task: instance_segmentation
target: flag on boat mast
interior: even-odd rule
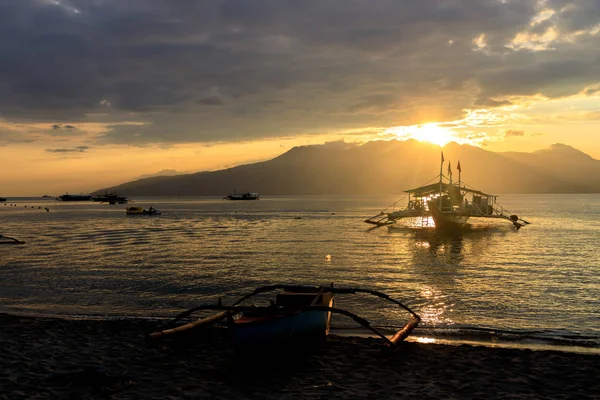
[[[459,173],[459,179],[458,184],[460,188],[461,178],[461,174],[462,170],[461,168],[460,161],[458,161],[457,169]]]
[[[442,165],[444,162],[444,158],[443,151],[441,151],[441,161]]]
[[[449,176],[452,175],[451,164],[451,162],[449,162],[448,167],[448,174]]]

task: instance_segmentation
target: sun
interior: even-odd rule
[[[390,135],[400,140],[415,139],[419,141],[432,143],[442,147],[448,143],[454,141],[459,142],[459,141],[454,132],[449,129],[442,127],[437,123],[426,123],[426,124],[403,126],[398,126],[390,128],[385,131],[385,134]]]
[[[450,142],[455,140],[453,132],[445,128],[439,126],[435,123],[429,123],[421,125],[415,125],[407,127],[406,132],[410,134],[410,137],[420,141],[426,141],[441,146],[443,146]]]

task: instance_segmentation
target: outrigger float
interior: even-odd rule
[[[515,215],[510,213],[497,203],[497,196],[467,187],[461,180],[460,176],[461,170],[460,161],[457,166],[459,173],[458,183],[453,183],[450,162],[448,166],[448,177],[444,176],[442,171],[444,162],[444,157],[442,152],[439,176],[423,186],[405,191],[408,195],[406,207],[400,209],[396,208],[400,200],[387,209],[376,215],[363,221],[377,226],[385,226],[394,224],[401,219],[412,218],[419,220],[422,227],[430,226],[432,221],[436,229],[447,230],[460,229],[471,218],[505,219],[511,222],[517,230],[531,223]]]
[[[324,339],[329,334],[331,317],[335,313],[349,317],[381,338],[384,350],[394,350],[398,344],[411,334],[420,321],[420,317],[408,307],[384,293],[374,290],[359,288],[337,288],[332,285],[327,287],[321,286],[271,285],[258,288],[238,300],[230,306],[222,305],[220,298],[218,303],[198,306],[178,315],[160,331],[149,334],[146,339],[150,345],[167,337],[214,325],[220,321],[224,321],[234,348],[239,351],[260,351],[277,348],[283,346],[302,347],[311,346]],[[335,295],[365,293],[388,300],[409,313],[410,318],[402,328],[389,338],[362,317],[333,305]],[[246,306],[241,304],[253,296],[272,291],[278,291],[273,302],[265,306]],[[211,316],[181,325],[181,320],[186,319],[197,311],[215,310],[220,312]]]

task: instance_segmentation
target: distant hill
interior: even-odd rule
[[[399,194],[405,190],[425,184],[439,173],[440,161],[440,147],[411,139],[406,141],[375,141],[360,145],[340,142],[317,145],[296,147],[272,160],[210,172],[143,178],[112,187],[100,189],[96,192],[113,191],[129,196],[223,196],[234,190],[259,192],[263,196],[267,195],[356,194]],[[445,160],[443,173],[447,174],[447,163],[451,161],[454,179],[458,180],[457,161],[461,162],[463,182],[480,190],[496,194],[507,193],[577,193],[600,192],[600,180],[588,178],[600,176],[600,161],[567,145],[555,144],[549,148],[531,153],[514,152],[496,153],[472,146],[450,143],[443,148]]]
[[[162,176],[173,176],[181,174],[175,170],[169,169],[165,169],[151,174],[146,174],[136,177],[135,180],[137,180],[151,177]]]

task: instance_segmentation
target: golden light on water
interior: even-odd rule
[[[421,288],[421,297],[427,299],[427,303],[420,311],[420,316],[425,323],[429,325],[436,325],[449,324],[454,323],[445,312],[451,308],[451,304],[448,304],[447,300],[447,296],[443,293],[441,289],[431,286],[425,286]]]

